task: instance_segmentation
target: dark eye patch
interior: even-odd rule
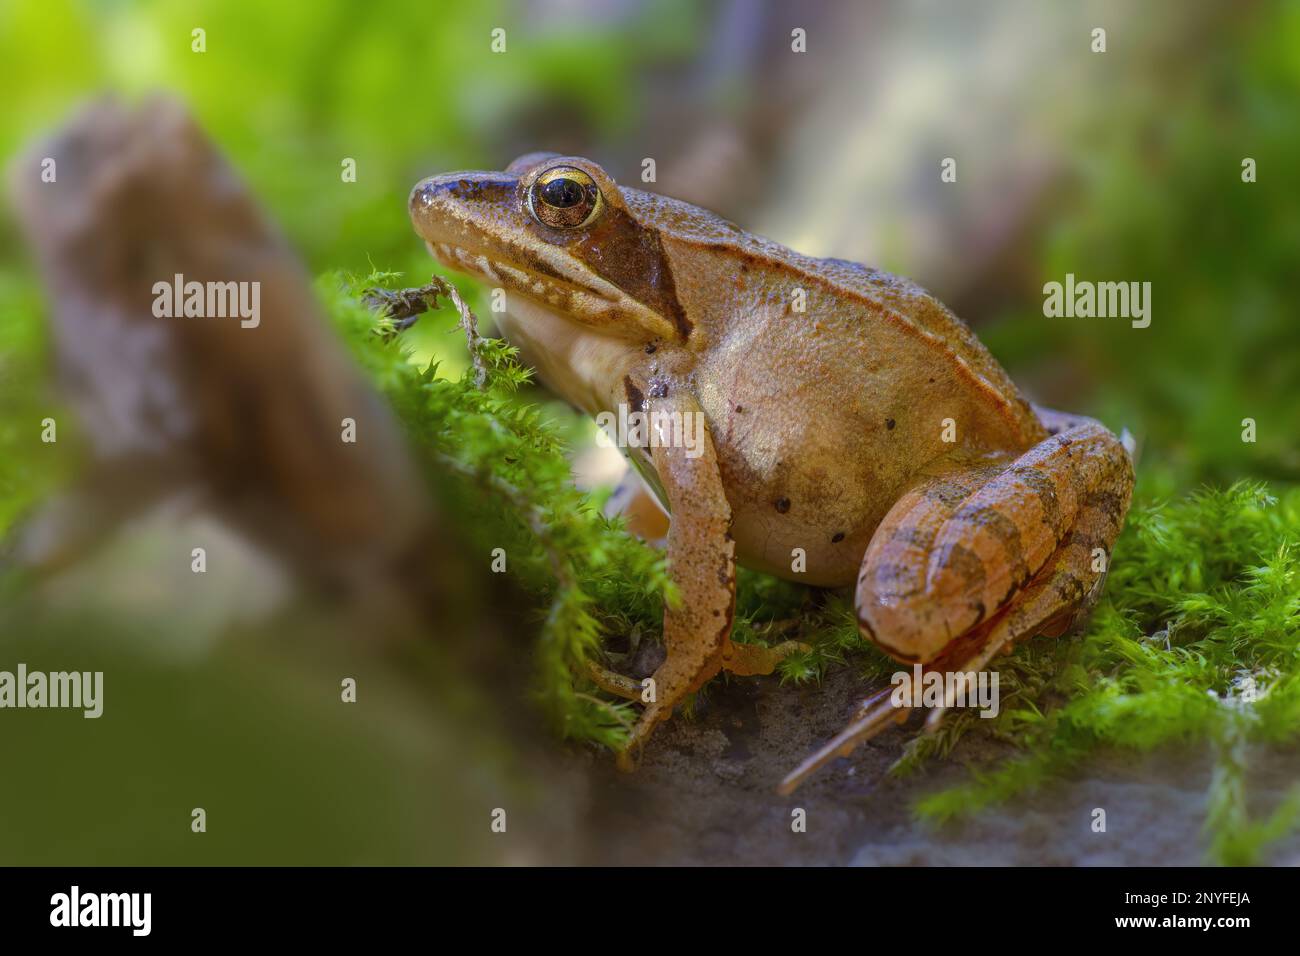
[[[692,327],[677,297],[674,279],[657,230],[643,226],[621,208],[607,208],[607,212],[594,227],[568,244],[570,249],[598,274],[665,318],[677,329],[683,340],[689,336]]]

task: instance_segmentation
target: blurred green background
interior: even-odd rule
[[[1244,2],[907,4],[615,2],[152,3],[3,0],[0,4],[0,57],[6,77],[0,153],[7,156],[96,95],[166,91],[185,100],[315,272],[399,270],[415,285],[434,267],[406,220],[406,192],[420,177],[456,168],[500,169],[519,153],[543,148],[590,155],[622,182],[636,184],[644,157],[656,158],[659,190],[697,203],[807,253],[855,259],[915,278],[966,319],[1034,399],[1131,429],[1141,446],[1139,493],[1148,499],[1249,475],[1283,485],[1300,478],[1300,320],[1291,293],[1300,251],[1300,3]],[[59,482],[60,466],[19,455],[20,437],[51,408],[43,301],[9,211],[0,216],[0,533]],[[308,704],[297,715],[302,737],[271,735],[264,769],[289,806],[347,786],[348,806],[388,822],[418,818],[433,787],[420,779],[427,758],[389,727],[338,732],[382,767],[361,774],[300,760],[317,716]],[[1045,319],[1042,286],[1069,273],[1081,279],[1152,282],[1152,326],[1139,330],[1120,319]],[[19,840],[22,814],[76,817],[76,799],[49,802],[44,788],[0,812],[0,861],[79,860],[78,849]],[[425,860],[447,848],[410,847],[397,824],[311,860]],[[410,332],[419,362],[437,356],[452,374],[464,364],[463,344],[444,315]],[[209,715],[185,710],[157,748],[222,747]],[[135,856],[108,842],[122,862],[189,859],[165,842]],[[356,819],[351,811],[305,824],[294,847]],[[958,183],[940,183],[939,162],[957,158]],[[790,52],[792,28],[808,30],[808,53]],[[1091,52],[1091,29],[1107,28],[1107,52]],[[1258,183],[1241,182],[1242,158],[1257,161]],[[491,52],[493,28],[506,29],[507,52]],[[339,180],[344,158],[357,161],[357,182]],[[1243,418],[1256,420],[1258,442],[1241,441]],[[192,29],[206,30],[206,53],[191,52]],[[268,667],[259,649],[231,667]],[[221,765],[237,776],[243,764],[236,747]],[[0,738],[15,747],[16,724],[4,717]],[[83,736],[58,745],[97,751]],[[143,738],[119,728],[121,747]],[[243,845],[229,858],[260,858]]]
[[[184,98],[285,229],[313,271],[393,269],[416,281],[432,267],[405,218],[405,192],[421,176],[456,168],[498,168],[532,148],[582,152],[632,183],[645,156],[657,159],[660,190],[704,204],[745,226],[814,254],[863,259],[926,284],[977,329],[1015,377],[1042,400],[1094,413],[1139,435],[1148,474],[1170,475],[1160,488],[1243,474],[1292,480],[1300,471],[1294,439],[1300,431],[1300,334],[1287,290],[1300,246],[1300,146],[1295,109],[1300,87],[1300,6],[1294,3],[1087,3],[1049,11],[1029,2],[921,5],[616,2],[298,4],[5,1],[0,7],[0,59],[6,66],[6,108],[0,118],[0,152],[7,154],[102,91],[171,91]],[[1043,319],[1041,285],[1070,272],[1080,279],[1151,281],[1153,326],[1135,331],[1119,320]],[[6,345],[17,345],[25,272],[11,223],[0,223]],[[416,334],[423,353],[457,351],[456,341],[429,328]],[[808,53],[791,54],[788,33],[798,25],[811,36]],[[939,184],[938,161],[958,159],[958,184]],[[1108,28],[1108,52],[1092,54],[1090,30]],[[1242,444],[1240,420],[1257,419],[1258,443]],[[1257,161],[1259,182],[1241,183],[1241,159]],[[357,182],[340,182],[340,161],[357,160]],[[488,47],[493,27],[506,29],[507,53]],[[207,53],[190,50],[193,28],[206,30]]]

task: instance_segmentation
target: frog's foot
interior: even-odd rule
[[[588,661],[586,665],[587,677],[600,688],[608,693],[633,701],[643,700],[644,689],[641,683],[632,678],[609,669],[594,661]],[[617,754],[617,765],[619,769],[628,772],[634,770],[636,765],[635,753],[628,742],[628,746]]]
[[[903,723],[911,713],[910,708],[895,706],[891,698],[893,688],[885,688],[859,704],[855,717],[833,738],[805,759],[783,779],[778,788],[778,794],[789,795],[806,779],[831,760],[841,756],[847,756],[860,744],[872,738],[894,723]]]
[[[926,721],[932,731],[965,685],[967,673],[982,671],[997,652],[1010,649],[1013,641],[1040,633],[1061,634],[1098,588],[1127,507],[1132,486],[1132,466],[1119,440],[1094,422],[1086,422],[1050,437],[1014,461],[1000,466],[957,467],[935,469],[898,501],[877,530],[864,559],[857,600],[862,633],[900,661],[924,664],[926,673],[938,671],[955,677],[944,681],[945,696]],[[834,756],[844,755],[907,713],[878,694],[851,724],[786,778],[780,790],[787,793]]]
[[[1039,634],[1054,636],[1077,624],[1082,612],[1074,607],[1061,608],[1061,593],[1077,593],[1078,576],[1061,566],[1069,559],[1062,553],[1051,567],[1039,575],[1024,591],[1021,600],[978,628],[961,637],[941,657],[923,667],[923,677],[933,672],[954,677],[944,681],[945,695],[941,703],[930,710],[926,717],[925,730],[931,733],[938,729],[959,692],[968,692],[967,675],[981,672],[999,652],[1009,653],[1014,640]],[[875,737],[893,724],[905,723],[911,712],[911,707],[894,703],[892,685],[862,702],[855,717],[832,739],[808,757],[780,783],[778,793],[789,795],[808,777],[834,758],[849,755],[859,745]]]
[[[727,614],[727,629],[704,630],[698,626],[703,623],[696,618],[693,626],[687,624],[695,617],[687,607],[668,611],[665,618],[665,638],[667,658],[653,674],[645,691],[638,694],[638,699],[649,700],[634,727],[627,743],[618,756],[617,764],[620,770],[629,771],[635,769],[641,751],[659,724],[671,717],[675,707],[721,671],[723,647],[730,643],[725,637],[731,620]]]
[[[668,659],[653,675],[650,693],[652,698],[639,718],[625,747],[618,755],[617,766],[621,771],[635,770],[640,752],[658,724],[668,719],[677,704],[723,670],[742,676],[771,674],[786,655],[809,650],[809,645],[792,640],[770,647],[751,644],[738,644],[721,636],[725,631],[701,629],[683,632],[672,625],[684,616],[671,611],[665,620],[668,625]],[[640,684],[636,684],[635,700],[644,700],[645,692]],[[604,689],[620,693],[611,686]]]
[[[803,761],[779,784],[778,793],[789,795],[806,779],[832,759],[851,754],[857,746],[873,738],[893,725],[905,723],[912,711],[912,707],[893,701],[894,685],[879,691],[860,703],[854,716],[843,730]],[[932,672],[961,674],[980,669],[1003,645],[990,632],[1001,621],[1000,617],[964,636],[952,645],[944,656],[923,668],[923,676]],[[937,727],[937,721],[926,726],[931,730]],[[937,708],[933,713],[943,713],[942,708]]]
[[[722,654],[722,669],[739,676],[767,675],[772,673],[784,658],[794,653],[810,651],[812,646],[792,639],[770,647],[752,644],[737,644],[728,640]],[[600,688],[608,693],[633,701],[643,701],[646,689],[645,683],[611,669],[595,661],[587,661],[585,667],[586,676]]]
[[[736,643],[728,640],[723,651],[722,662],[723,669],[739,676],[764,675],[771,674],[783,659],[791,654],[812,650],[809,645],[798,641],[790,640],[770,647],[753,644]]]
[[[586,661],[586,672],[589,679],[604,691],[633,701],[641,700],[643,691],[642,684],[635,679],[614,671],[594,661]]]

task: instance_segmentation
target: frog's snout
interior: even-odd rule
[[[490,210],[499,210],[514,198],[517,180],[513,176],[499,173],[457,172],[429,177],[418,182],[411,191],[408,202],[408,210],[417,232],[428,241],[447,240],[449,228],[462,227],[468,221],[482,221]]]
[[[423,238],[430,239],[425,230],[433,219],[444,219],[453,209],[456,202],[456,189],[455,180],[445,176],[433,176],[420,181],[413,188],[408,199],[408,210],[415,229]]]
[[[452,192],[453,182],[446,177],[435,176],[426,178],[416,183],[409,196],[408,207],[413,217],[419,212],[432,208],[440,204]]]

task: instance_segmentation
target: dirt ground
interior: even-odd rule
[[[840,728],[864,690],[851,672],[832,674],[820,687],[790,688],[766,678],[733,679],[710,688],[707,703],[692,721],[679,717],[659,730],[636,775],[619,774],[609,761],[583,754],[574,838],[563,855],[573,863],[627,865],[1195,865],[1205,863],[1205,841],[1201,833],[1212,765],[1207,749],[1196,747],[1144,757],[1121,754],[1101,755],[1078,775],[959,823],[939,828],[919,824],[909,809],[916,798],[967,778],[966,763],[997,758],[1003,746],[967,735],[949,760],[935,760],[920,772],[899,779],[886,773],[919,724],[893,729],[822,771],[791,797],[777,796],[774,786],[805,753]],[[1263,807],[1271,807],[1295,778],[1300,759],[1255,760],[1250,789]],[[1300,838],[1276,846],[1269,862],[1300,865]],[[792,810],[806,810],[807,832],[792,833]],[[1093,809],[1106,809],[1106,833],[1092,831]]]

